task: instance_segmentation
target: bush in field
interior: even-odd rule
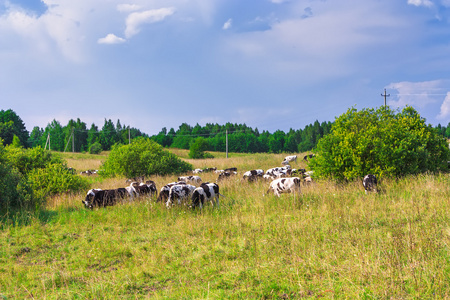
[[[315,150],[316,156],[309,165],[315,172],[318,177],[333,178],[338,180],[358,178],[370,173],[380,176],[392,176],[397,177],[409,174],[416,174],[429,171],[436,172],[447,170],[447,162],[450,157],[450,152],[446,140],[430,125],[426,125],[424,119],[411,107],[406,107],[399,114],[389,109],[380,108],[376,110],[372,109],[365,109],[358,111],[354,108],[350,109],[344,114],[337,118],[332,127],[331,133],[320,140]]]
[[[89,149],[89,153],[92,154],[100,154],[102,151],[102,145],[98,142],[96,142],[90,146]]]
[[[31,208],[39,208],[45,201],[46,197],[59,193],[84,190],[89,187],[88,181],[84,178],[72,174],[68,171],[67,167],[60,157],[54,155],[40,147],[26,149],[12,145],[4,147],[0,142],[0,209]]]
[[[176,155],[167,151],[163,150],[162,146],[147,138],[135,138],[131,144],[123,145],[114,145],[107,159],[102,166],[102,175],[110,177],[116,176],[133,177],[140,176],[176,174],[183,173],[192,170],[192,165],[179,159]]]
[[[206,139],[202,137],[198,137],[198,138],[194,140],[190,147],[189,157],[195,159],[213,158],[213,157],[210,153],[204,152],[209,149],[209,144],[207,140]]]

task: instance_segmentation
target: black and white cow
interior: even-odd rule
[[[372,191],[376,193],[377,191],[377,180],[376,176],[372,174],[367,174],[363,179],[363,183],[362,181],[365,191],[365,193]]]
[[[151,197],[156,196],[157,192],[157,190],[155,182],[151,180],[149,180],[144,183],[140,183],[140,184],[136,182],[131,183],[130,185],[131,186],[126,188],[131,197],[132,196],[134,195],[134,194],[138,196],[148,195]],[[132,190],[133,194],[133,195],[130,194],[130,189]]]
[[[216,183],[212,183],[206,182],[208,183],[202,183],[201,186],[195,189],[192,195],[192,204],[194,208],[198,206],[202,209],[205,202],[206,201],[211,201],[213,205],[216,205],[219,209],[219,187]]]
[[[310,155],[305,155],[303,159],[304,161],[308,162],[308,159],[311,158],[315,157],[315,154],[308,154]]]
[[[82,200],[82,203],[86,206],[84,207],[92,209],[95,207],[102,207],[111,206],[115,204],[119,199],[126,197],[128,193],[125,188],[119,188],[117,189],[113,189],[105,190],[95,189],[89,190],[85,200]]]
[[[243,178],[244,180],[248,180],[249,182],[254,181],[255,181],[259,178],[262,178],[264,174],[264,170],[260,169],[255,169],[257,170],[252,170],[248,171],[243,174]]]
[[[170,188],[175,185],[179,185],[186,184],[185,182],[181,181],[179,182],[175,182],[169,183],[162,187],[160,190],[159,196],[157,198],[157,202],[165,202],[169,197]]]
[[[178,181],[182,181],[188,183],[196,183],[198,184],[202,182],[202,181],[201,177],[197,176],[180,176],[179,178],[178,176]]]
[[[267,192],[268,193],[272,191],[276,196],[280,197],[281,192],[282,193],[286,193],[295,192],[301,193],[301,179],[298,177],[293,177],[289,178],[279,178],[272,181]]]
[[[195,174],[201,173],[204,171],[202,169],[198,168],[191,171]]]
[[[235,175],[237,175],[237,172],[235,171],[225,171],[221,173],[220,173],[218,177],[217,181],[221,181],[225,179],[229,178]]]
[[[228,168],[223,171],[225,172],[237,172],[237,168],[235,167],[230,167],[232,168]]]
[[[297,160],[297,155],[294,155],[290,156],[286,156],[282,162],[283,165],[286,165],[290,163],[291,162],[296,162]]]
[[[171,206],[175,200],[177,200],[179,205],[180,205],[183,200],[186,200],[190,198],[196,188],[197,187],[189,184],[178,184],[171,187],[170,186],[168,201],[167,199],[166,205],[168,209]]]
[[[287,177],[291,175],[291,169],[290,165],[288,165],[284,167],[279,167],[271,168],[266,171],[265,175],[269,175],[267,176],[262,176],[266,179],[269,178],[274,179],[276,178]]]

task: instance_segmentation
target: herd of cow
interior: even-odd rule
[[[175,202],[179,205],[183,204],[187,204],[193,208],[198,207],[201,209],[207,201],[211,201],[212,204],[219,207],[219,196],[223,196],[219,191],[219,187],[218,183],[203,182],[200,176],[196,175],[180,176],[177,182],[168,183],[160,189],[159,196],[155,182],[151,180],[144,181],[143,177],[134,178],[126,181],[131,182],[129,186],[122,188],[104,190],[98,189],[92,189],[88,191],[84,201],[82,201],[86,208],[103,207],[114,205],[118,200],[127,199],[131,201],[136,198],[145,195],[152,197],[157,197],[157,202],[164,202],[169,209]],[[283,193],[301,193],[301,183],[308,184],[312,183],[311,175],[312,171],[308,172],[304,169],[292,169],[288,163],[296,161],[297,155],[285,157],[282,163],[285,167],[277,167],[269,169],[265,171],[261,169],[251,170],[244,173],[242,179],[251,182],[261,179],[271,181],[267,193],[271,192],[279,197]],[[197,174],[205,172],[215,172],[219,174],[216,182],[219,182],[229,177],[237,175],[237,168],[231,168],[223,170],[218,170],[215,168],[209,168],[205,169],[196,169],[191,172]],[[370,174],[364,177],[363,184],[366,194],[369,190],[376,192],[377,180],[374,175]],[[305,156],[305,160],[314,156]],[[298,177],[290,177],[293,175],[298,175]]]

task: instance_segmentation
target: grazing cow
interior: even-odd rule
[[[220,173],[218,177],[217,181],[221,181],[232,176],[237,175],[237,172],[235,171],[225,171],[221,173]]]
[[[193,207],[199,206],[201,210],[203,206],[205,202],[206,201],[211,201],[213,205],[215,204],[219,209],[219,187],[216,183],[207,183],[202,183],[201,186],[195,189],[192,195],[192,203]]]
[[[217,168],[215,167],[210,167],[212,168],[207,168],[203,169],[203,172],[212,172],[217,170]]]
[[[372,191],[376,193],[377,191],[377,179],[375,175],[369,174],[363,178],[363,183],[362,181],[365,191],[366,195],[368,191]]]
[[[136,182],[131,183],[127,190],[130,194],[130,187],[134,193],[138,196],[144,195],[148,195],[152,197],[157,194],[157,190],[155,182],[151,180],[149,180],[144,183],[139,184]]]
[[[231,167],[233,168],[228,168],[223,171],[225,172],[237,172],[237,168],[235,167]]]
[[[202,173],[203,171],[204,170],[198,168],[192,171],[194,174]]]
[[[198,176],[180,176],[182,177],[178,177],[178,181],[182,181],[188,183],[201,183],[202,181],[202,179]]]
[[[118,199],[123,198],[128,194],[127,190],[124,188],[117,188],[119,189],[102,190],[94,189],[89,191],[84,201],[82,199],[82,203],[86,206],[84,207],[92,209],[95,207],[102,207],[111,206],[116,203]],[[93,193],[93,198],[92,196]]]
[[[186,184],[185,182],[181,181],[179,182],[175,182],[169,183],[164,186],[161,188],[159,196],[157,198],[157,202],[164,201],[164,202],[168,199],[170,190],[171,187],[175,185],[181,185]]]
[[[224,170],[215,170],[214,173],[219,174],[220,174],[226,171]]]
[[[181,204],[182,200],[185,200],[192,196],[193,193],[196,188],[197,187],[189,184],[178,184],[171,187],[170,188],[169,195],[168,199],[166,203],[167,208],[168,208],[172,205],[175,200],[178,200],[178,204]]]
[[[256,169],[258,170],[252,170],[248,171],[243,174],[243,178],[245,181],[245,179],[249,181],[249,182],[257,180],[259,178],[263,177],[264,173],[264,170],[260,169]]]
[[[283,161],[282,164],[285,165],[289,164],[291,162],[296,162],[297,160],[297,155],[294,155],[290,156],[286,156]]]
[[[305,186],[310,185],[314,183],[313,179],[310,177],[308,176],[304,178],[304,182],[303,183]]]
[[[267,170],[265,174],[268,175],[272,178],[278,178],[290,176],[291,172],[291,168],[290,165],[288,165],[284,167],[278,167],[272,168]],[[268,178],[267,176],[266,178]]]
[[[280,197],[280,194],[283,193],[297,192],[301,193],[300,184],[301,186],[301,179],[297,177],[292,177],[290,178],[281,178],[273,180],[270,184],[269,188],[267,192],[273,191],[276,196]]]
[[[315,154],[308,154],[310,155],[305,155],[303,159],[304,161],[308,162],[308,159],[311,158],[315,157]]]

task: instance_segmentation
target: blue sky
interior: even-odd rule
[[[340,0],[154,0],[121,1],[111,0],[0,0],[0,108],[14,110],[23,120],[30,132],[33,126],[44,127],[54,119],[66,125],[68,120],[79,118],[88,124],[94,123],[101,127],[107,118],[135,127],[149,134],[156,134],[164,127],[177,129],[184,121],[190,125],[210,123],[244,123],[261,131],[300,129],[316,120],[331,121],[354,105],[358,109],[382,106],[385,100],[381,95],[387,89],[389,106],[394,107],[414,106],[429,123],[447,125],[450,119],[450,0]]]

